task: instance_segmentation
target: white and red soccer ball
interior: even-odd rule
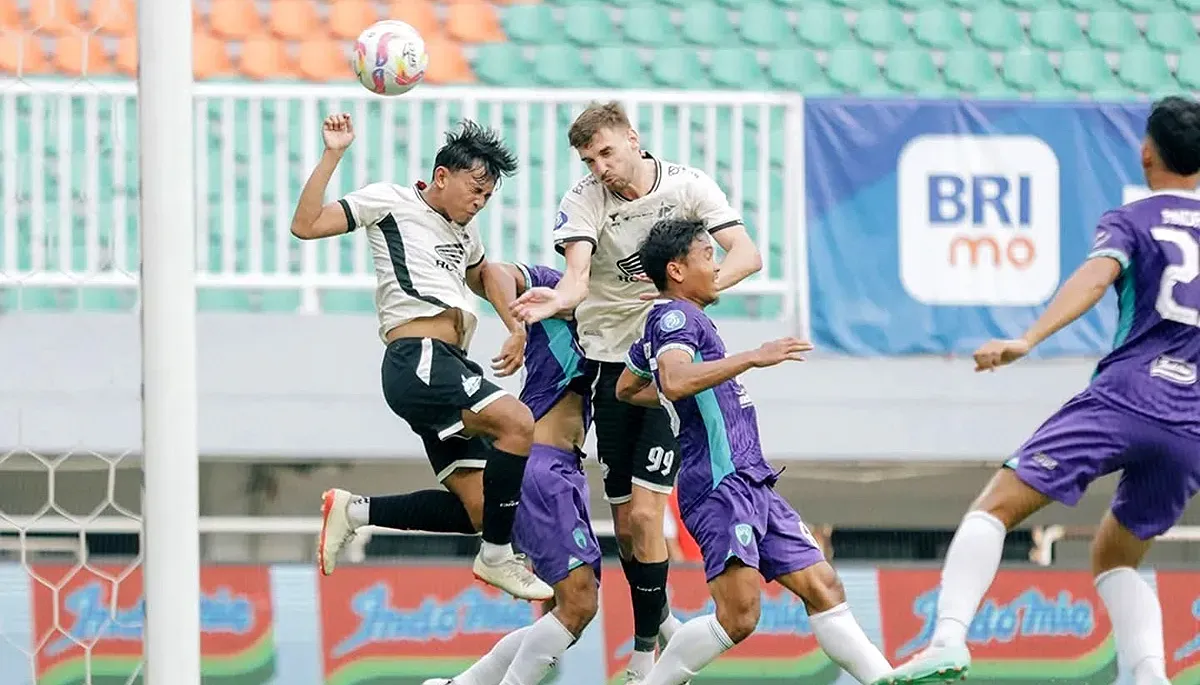
[[[394,96],[408,92],[422,81],[429,61],[424,40],[418,31],[402,21],[386,20],[378,22],[367,28],[357,38],[351,60],[351,64],[360,83],[369,90],[379,95]]]

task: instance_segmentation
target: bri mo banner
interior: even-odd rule
[[[813,338],[820,348],[858,355],[967,354],[988,338],[1018,336],[1035,319],[1060,284],[1086,257],[1099,215],[1139,194],[1143,187],[1139,151],[1148,110],[1145,105],[1109,105],[1090,103],[989,103],[962,101],[881,102],[816,99],[806,102],[806,195]],[[1037,352],[1043,356],[1098,355],[1108,351],[1116,327],[1115,298],[1110,294],[1096,311],[1046,342]]]

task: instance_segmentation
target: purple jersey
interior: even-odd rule
[[[524,354],[524,379],[519,399],[530,408],[535,420],[542,418],[568,391],[575,391],[584,397],[584,426],[586,430],[590,422],[590,384],[584,357],[578,342],[575,322],[557,318],[550,318],[529,326]],[[563,275],[557,270],[547,266],[515,264],[524,276],[526,289],[536,287],[554,288]]]
[[[680,509],[684,515],[705,498],[730,474],[737,473],[744,479],[755,484],[773,484],[777,476],[764,459],[760,443],[755,409],[743,386],[734,378],[713,387],[672,403],[659,396],[671,419],[681,450],[678,483]],[[642,338],[631,348],[627,356],[627,367],[635,374],[658,382],[657,358],[666,351],[679,350],[688,353],[695,362],[717,361],[726,357],[726,350],[713,322],[700,308],[689,302],[678,300],[657,300],[649,313]]]
[[[1119,317],[1113,350],[1100,361],[1089,390],[1103,401],[1200,438],[1200,392],[1197,388],[1197,366],[1200,362],[1200,224],[1200,196],[1182,192],[1161,192],[1105,213],[1099,221],[1090,257],[1110,257],[1119,263],[1122,271],[1113,286],[1117,289]]]

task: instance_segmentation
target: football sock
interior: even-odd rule
[[[678,631],[683,624],[682,621],[670,613],[670,607],[664,603],[663,612],[665,616],[659,625],[659,636],[665,642],[669,642]]]
[[[659,630],[667,604],[666,588],[669,565],[667,561],[652,563],[641,562],[635,559],[622,560],[622,566],[629,584],[634,618],[634,652],[649,653],[651,663],[656,649]],[[640,664],[630,664],[631,669],[643,674],[647,671],[638,668],[646,662],[639,657]]]
[[[1095,578],[1095,585],[1111,619],[1119,661],[1134,677],[1134,683],[1152,682],[1157,683],[1166,682],[1164,642],[1161,605],[1156,593],[1133,568],[1119,567],[1102,573]]]
[[[482,539],[487,544],[502,546],[511,544],[513,522],[516,515],[520,498],[520,493],[527,457],[515,455],[493,448],[489,453],[483,475],[484,503]]]
[[[576,636],[566,629],[553,613],[548,613],[530,627],[500,685],[538,685],[561,656],[576,641]]]
[[[356,525],[368,524],[391,529],[463,534],[472,535],[477,533],[465,508],[457,496],[445,490],[424,490],[411,493],[358,498],[350,504],[348,514]],[[367,508],[366,520],[362,521],[362,508]]]
[[[692,679],[697,673],[723,653],[735,646],[724,629],[717,620],[715,615],[710,614],[690,620],[682,625],[645,678],[642,685],[679,685]]]
[[[1006,531],[1005,525],[996,517],[986,512],[972,511],[964,517],[948,549],[943,569],[937,608],[938,619],[931,641],[933,645],[965,645],[967,631],[985,593],[992,583],[1000,563]]]
[[[881,652],[867,637],[845,602],[831,609],[810,616],[810,623],[816,640],[831,659],[861,683],[873,683],[891,670],[890,664]]]
[[[521,628],[506,635],[497,642],[491,650],[468,669],[461,674],[453,678],[454,685],[498,685],[512,663],[526,635],[530,634],[533,625]]]

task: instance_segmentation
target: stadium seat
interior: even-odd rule
[[[426,37],[426,46],[429,57],[429,64],[424,79],[427,83],[436,84],[457,84],[470,83],[476,80],[460,44],[453,40],[435,35]]]
[[[531,67],[523,55],[523,49],[517,45],[505,42],[481,45],[476,48],[473,64],[475,73],[481,82],[489,85],[514,87],[532,85]]]
[[[828,81],[813,51],[801,48],[774,51],[770,54],[767,69],[768,76],[774,85],[780,89],[811,94],[815,91],[827,91],[819,94],[830,94],[837,91]]]
[[[999,77],[987,51],[973,47],[946,53],[944,69],[944,78],[948,86],[969,94],[974,94],[995,87]]]
[[[1147,46],[1135,46],[1123,51],[1120,55],[1117,72],[1118,78],[1126,85],[1140,92],[1152,94],[1175,88],[1175,81],[1161,53]]]
[[[379,18],[374,3],[369,0],[340,0],[330,3],[328,19],[326,25],[332,37],[341,40],[352,40],[357,38],[363,27],[373,24]]]
[[[665,48],[657,51],[651,62],[651,75],[659,85],[666,88],[681,89],[701,89],[708,85],[707,76],[695,50],[687,48]]]
[[[747,5],[740,14],[739,32],[744,42],[749,45],[771,48],[795,43],[795,36],[787,17],[782,10],[764,0]]]
[[[1176,6],[1180,9],[1193,14],[1200,13],[1200,0],[1175,0]]]
[[[619,36],[604,4],[595,1],[595,3],[573,4],[566,8],[562,24],[564,29],[565,36],[570,42],[586,47],[617,43]]]
[[[562,33],[558,24],[555,20],[550,6],[539,4],[519,4],[504,8],[501,21],[503,28],[510,41],[523,44],[532,44],[553,43],[562,40]]]
[[[584,87],[593,85],[590,72],[584,64],[578,49],[568,44],[541,45],[533,59],[534,75],[537,81],[543,85],[555,87]]]
[[[1006,82],[1023,93],[1035,93],[1052,91],[1057,79],[1054,69],[1044,52],[1022,48],[1005,53],[1000,71]]]
[[[135,78],[137,75],[138,64],[137,49],[137,36],[133,34],[127,34],[119,40],[116,53],[114,60],[114,65],[118,73],[126,77]],[[198,65],[194,64],[194,68]]]
[[[830,0],[836,5],[840,7],[852,10],[858,10],[871,5],[874,4],[874,0]]]
[[[1010,8],[998,3],[991,3],[976,10],[972,16],[971,35],[975,42],[981,46],[996,51],[1005,51],[1013,49],[1024,43],[1024,33],[1016,13]]]
[[[300,42],[298,50],[296,64],[298,74],[302,79],[317,82],[345,81],[351,74],[351,70],[347,69],[345,62],[345,51],[343,45],[324,34],[317,34],[316,37]]]
[[[872,49],[855,47],[846,47],[831,51],[828,57],[827,70],[830,81],[847,92],[860,93],[873,91],[882,81],[881,73],[874,61],[874,55]]]
[[[215,37],[227,40],[244,40],[263,32],[261,18],[252,0],[212,0],[209,11],[209,25]]]
[[[912,30],[916,43],[932,48],[944,50],[971,44],[958,11],[938,5],[932,5],[921,10],[915,15]]]
[[[1060,51],[1083,46],[1088,44],[1074,12],[1056,7],[1044,7],[1032,13],[1029,24],[1030,40],[1033,45],[1046,49]]]
[[[1088,37],[1092,44],[1110,50],[1122,50],[1136,43],[1141,43],[1141,36],[1136,27],[1131,16],[1126,11],[1114,10],[1102,10],[1091,13],[1088,28]]]
[[[957,8],[962,10],[973,11],[980,6],[990,1],[991,0],[946,0],[946,4],[952,7]]]
[[[441,33],[441,23],[437,13],[437,8],[433,0],[391,0],[387,7],[385,14],[382,18],[398,20],[409,24],[424,36],[435,35]]]
[[[753,49],[747,48],[722,48],[713,51],[710,56],[709,76],[714,87],[735,90],[768,90],[769,83]]]
[[[321,18],[317,14],[313,3],[308,0],[274,0],[268,5],[269,9],[268,21],[271,32],[278,37],[294,41],[309,39],[318,33],[325,33]]]
[[[250,37],[243,42],[241,56],[238,62],[239,72],[247,78],[255,80],[280,79],[287,78],[296,72],[285,50],[284,45],[272,36],[266,33]]]
[[[897,89],[904,92],[929,96],[942,94],[945,90],[929,51],[920,49],[901,49],[891,51],[887,54],[883,68],[884,77]]]
[[[105,35],[121,37],[136,34],[137,11],[134,0],[93,0],[89,7],[86,15],[85,24],[87,28],[94,29]]]
[[[819,4],[815,2],[810,6],[806,6],[804,10],[804,20],[797,23],[796,28],[797,36],[801,43],[815,48],[828,49],[841,45],[850,39],[850,31],[846,24],[843,11],[839,9],[826,4]]]
[[[942,6],[941,0],[891,0],[891,5],[907,11],[920,11],[928,9],[937,8]]]
[[[59,34],[55,41],[55,48],[52,54],[52,66],[60,73],[67,76],[107,76],[114,72],[100,37],[86,33],[63,33]]]
[[[859,13],[854,26],[854,33],[860,42],[866,45],[881,49],[885,49],[907,41],[909,37],[908,29],[899,10],[886,5],[879,5],[871,7],[866,7]]]
[[[204,79],[231,77],[236,73],[224,43],[207,31],[200,30],[193,33],[193,69],[197,78]],[[133,42],[136,46],[136,37]]]
[[[495,6],[486,0],[460,0],[448,6],[445,25],[447,36],[464,43],[478,43],[497,42],[505,40],[505,35],[497,17]]]
[[[718,46],[726,43],[734,31],[729,19],[728,14],[725,10],[706,0],[694,0],[684,7],[681,20],[681,34],[685,41],[693,44],[705,46]]]
[[[1165,3],[1161,0],[1115,0],[1118,5],[1132,12],[1141,13],[1148,13],[1162,8]]]
[[[1017,10],[1031,11],[1043,8],[1046,4],[1046,0],[1002,0],[1005,4]]]
[[[600,47],[592,53],[591,69],[596,81],[600,86],[612,88],[650,88],[654,86],[649,74],[636,51],[620,46]]]
[[[626,42],[638,45],[660,47],[668,47],[680,43],[676,31],[666,7],[656,4],[637,4],[625,10],[621,23],[623,35]]]
[[[1200,46],[1190,46],[1182,51],[1179,58],[1176,76],[1181,87],[1195,91],[1200,89]]]
[[[80,27],[84,25],[83,18],[76,5],[72,0],[58,0],[54,2],[38,1],[27,3],[28,11],[28,19],[27,26],[42,37],[51,37],[64,34],[68,35],[80,32]]]
[[[1160,11],[1149,15],[1146,19],[1145,30],[1146,41],[1150,45],[1161,50],[1169,52],[1179,52],[1184,48],[1197,43],[1197,31],[1190,16],[1186,13],[1181,11]]]
[[[1121,87],[1108,63],[1102,50],[1084,47],[1065,52],[1061,56],[1060,72],[1061,80],[1066,86],[1084,93],[1106,92]]]

